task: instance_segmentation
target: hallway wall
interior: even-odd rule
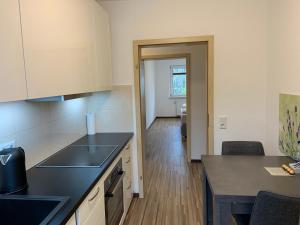
[[[159,117],[174,117],[178,116],[178,108],[180,108],[182,104],[186,102],[186,98],[170,98],[170,72],[171,74],[170,67],[173,65],[186,65],[185,59],[169,59],[167,60],[156,60],[155,63],[155,74],[156,78],[155,81],[156,109],[156,116]]]
[[[146,60],[144,61],[145,75],[145,93],[146,121],[146,129],[148,129],[149,128],[156,117],[156,86],[155,67],[155,61],[151,60]]]

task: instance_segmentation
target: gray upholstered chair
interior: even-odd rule
[[[299,225],[300,209],[300,198],[283,196],[281,195],[263,191],[258,193],[252,212],[250,223],[250,225]]]
[[[222,155],[254,155],[263,156],[265,155],[263,146],[261,142],[253,141],[224,141],[222,144]],[[242,214],[234,214],[232,220],[233,218],[233,223],[240,225],[249,224],[250,219],[250,215]]]
[[[265,155],[263,146],[261,142],[251,141],[224,141],[222,144],[222,155],[261,155],[261,156]]]

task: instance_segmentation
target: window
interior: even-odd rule
[[[170,88],[170,97],[186,97],[186,66],[184,65],[173,65],[175,66],[171,66],[171,71]]]

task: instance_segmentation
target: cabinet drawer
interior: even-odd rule
[[[125,164],[127,165],[123,165],[123,170],[124,170],[126,174],[125,177],[129,176],[128,177],[130,176],[130,178],[132,173],[131,164]]]
[[[131,164],[131,152],[130,143],[126,145],[124,149],[122,154],[123,162],[123,166],[125,166]]]
[[[131,142],[130,142],[125,146],[125,150],[130,150],[131,146]]]
[[[131,144],[129,143],[125,146],[124,150],[124,154],[126,154],[130,155],[131,153]]]
[[[130,165],[131,163],[131,156],[129,155],[124,154],[123,159],[123,165],[126,166]]]
[[[81,205],[77,211],[77,217],[79,218],[80,224],[84,224],[84,223],[88,218],[90,214],[90,213],[97,205],[101,201],[105,202],[104,201],[104,184],[102,180],[98,183],[88,195]]]
[[[132,186],[132,182],[131,177],[124,177],[124,181],[123,179],[124,183],[124,190],[129,191],[129,189],[131,193]]]

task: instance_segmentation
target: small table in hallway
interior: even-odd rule
[[[203,180],[203,215],[204,225],[231,225],[231,214],[250,214],[257,194],[261,190],[269,191],[285,195],[296,196],[300,196],[300,176],[298,175],[289,177],[285,176],[272,176],[266,171],[264,167],[278,167],[283,164],[287,164],[293,161],[289,157],[279,156],[203,156],[202,159],[204,171]]]

